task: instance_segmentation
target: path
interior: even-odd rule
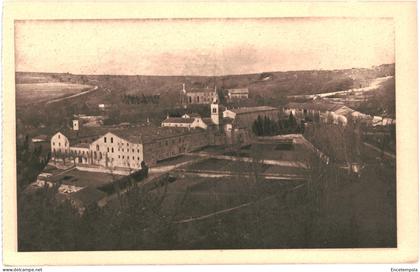
[[[328,92],[324,93],[301,95],[297,95],[287,96],[290,98],[303,98],[312,99],[316,97],[325,97],[349,93],[366,92],[375,90],[379,88],[382,83],[389,79],[393,77],[394,76],[388,76],[386,77],[382,77],[374,79],[369,86],[361,88],[350,89],[342,91]]]
[[[224,160],[238,161],[245,162],[251,162],[249,163],[256,162],[251,158],[243,157],[239,157],[223,155],[218,155],[205,152],[197,152],[199,153],[194,153],[195,155],[203,157]],[[307,165],[301,162],[295,161],[290,161],[270,160],[262,160],[258,162],[269,165],[283,166],[290,167],[303,168],[307,168]]]
[[[176,221],[173,223],[180,224],[187,223],[195,221],[199,221],[205,219],[222,214],[228,213],[246,207],[274,198],[278,195],[276,194],[265,198],[255,201],[245,203],[240,205],[225,209],[221,210],[205,215],[182,220]],[[293,188],[291,191],[293,191],[305,185],[306,184],[300,184]],[[281,207],[284,208],[285,206]]]
[[[94,87],[86,91],[81,92],[73,95],[68,96],[55,99],[51,100],[46,103],[47,105],[50,104],[65,100],[69,99],[83,95],[93,92],[97,90],[98,90],[98,86],[94,86]]]
[[[216,170],[218,171],[210,170],[189,170],[183,169],[178,171],[186,175],[193,176],[213,178],[228,177],[248,176],[254,174],[251,172],[240,172],[226,171]],[[257,175],[266,178],[264,179],[275,180],[279,180],[298,181],[302,181],[306,179],[303,175],[291,174],[268,174],[260,173]]]
[[[173,170],[182,166],[185,166],[190,164],[195,163],[199,161],[204,160],[204,158],[192,158],[192,159],[187,161],[172,165],[159,166],[153,167],[149,169],[149,173],[164,173],[169,172]]]
[[[396,155],[386,151],[382,151],[381,149],[371,144],[364,142],[363,144],[368,147],[376,151],[381,153],[383,152],[383,154],[389,158],[396,160],[394,159],[396,159]]]

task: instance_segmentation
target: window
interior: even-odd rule
[[[111,150],[112,154],[114,152],[114,148],[112,146]]]
[[[53,142],[53,146],[55,146],[55,142]]]
[[[137,152],[140,153],[140,151],[141,150],[137,149]]]
[[[132,159],[134,160],[135,158],[133,155]]]
[[[107,152],[109,152],[109,147],[107,147]]]
[[[104,138],[104,143],[108,142],[107,141],[107,138],[105,136]]]
[[[215,108],[213,108],[213,113],[216,113],[217,111],[217,109]]]
[[[123,155],[122,158],[123,159],[126,157]]]
[[[127,146],[129,146],[129,143],[127,143]]]
[[[59,145],[61,148],[61,143],[59,141]]]
[[[118,155],[118,158],[120,158],[120,155]]]
[[[111,143],[113,143],[113,137],[110,138]]]
[[[141,158],[137,157],[138,160],[141,160],[139,159]]]
[[[59,133],[58,137],[60,140],[61,136],[60,138],[61,135]]]
[[[134,153],[134,149],[132,149],[133,154]]]
[[[96,145],[96,150],[99,151],[99,145]]]

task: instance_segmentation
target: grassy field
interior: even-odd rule
[[[62,184],[73,185],[81,187],[87,187],[87,186],[96,188],[108,183],[123,177],[119,175],[113,175],[104,173],[81,171],[75,169],[58,176],[53,177],[51,181],[57,182],[61,182]]]
[[[167,189],[164,206],[168,214],[175,214],[177,244],[171,249],[187,249],[294,248],[349,248],[396,247],[395,175],[392,170],[378,165],[371,165],[364,173],[359,182],[343,179],[330,185],[319,203],[312,197],[306,183],[294,184],[286,182],[269,183],[264,181],[257,186],[248,179],[210,179],[191,177],[181,178],[170,185]]]
[[[197,162],[185,168],[188,170],[215,171],[226,171],[240,173],[253,172],[254,170],[263,171],[267,169],[269,165],[264,165],[257,163],[245,162],[226,160],[216,159],[214,158],[210,158],[203,161]]]
[[[286,189],[296,185],[296,183],[277,182],[270,182],[262,181],[258,184],[246,177],[212,178],[206,178],[191,176],[187,175],[178,179],[167,186],[164,199],[163,206],[164,211],[169,215],[175,215],[174,221],[176,221],[200,217],[235,207],[264,198],[285,192]]]
[[[67,96],[75,94],[93,87],[89,85],[69,83],[55,82],[50,82],[46,83],[44,82],[42,83],[30,83],[16,84],[16,99],[17,105],[23,105],[46,101],[53,99]]]

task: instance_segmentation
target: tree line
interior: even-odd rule
[[[140,95],[136,95],[124,94],[120,96],[121,101],[125,104],[159,104],[160,96],[161,95],[144,95],[143,93]]]
[[[17,187],[19,192],[25,188],[29,184],[35,181],[39,173],[44,169],[51,157],[51,152],[44,153],[42,145],[30,145],[29,135],[25,135],[23,139],[17,139],[16,147],[17,177]]]
[[[266,116],[263,117],[259,115],[252,125],[252,130],[255,135],[260,136],[270,136],[283,134],[300,133],[304,133],[304,125],[298,123],[295,117],[290,113],[289,117],[286,119],[279,118],[278,120],[272,120],[270,117]]]

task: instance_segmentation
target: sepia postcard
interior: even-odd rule
[[[196,264],[267,263],[379,263],[416,261],[418,252],[417,47],[415,2],[396,2],[194,3],[101,3],[9,2],[5,4],[3,26],[3,136],[3,209],[4,265]]]

